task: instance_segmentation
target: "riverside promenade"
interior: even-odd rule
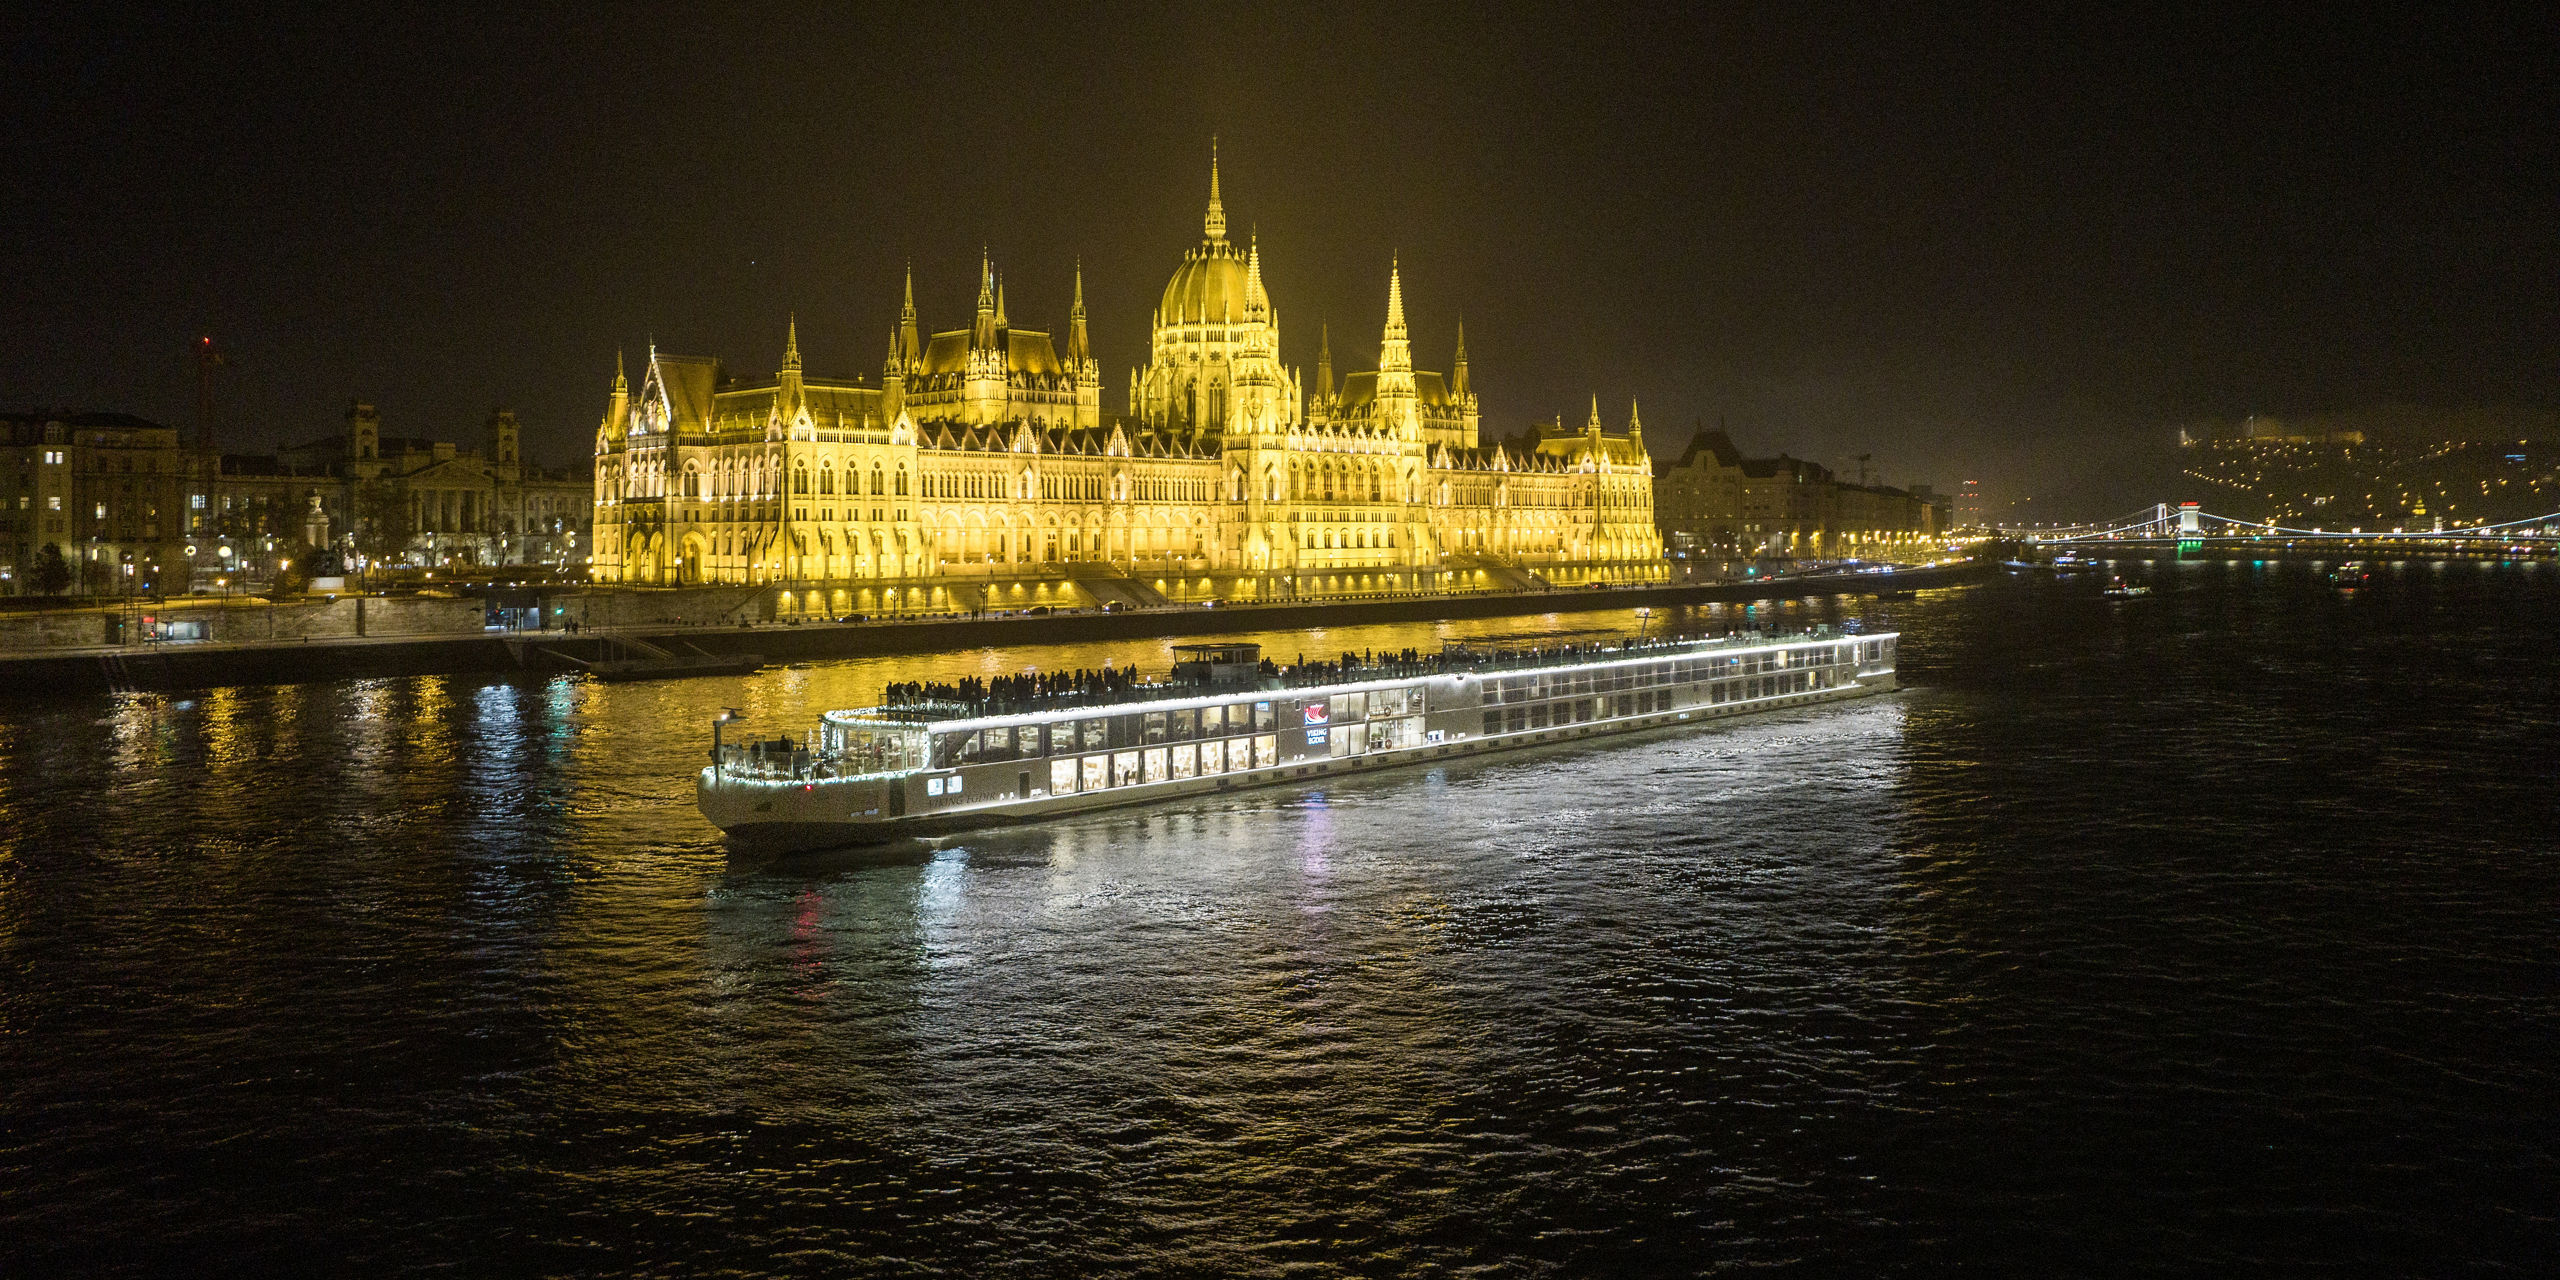
[[[1884,573],[1811,574],[1713,583],[1333,601],[1170,606],[1123,610],[829,622],[686,625],[663,623],[558,630],[310,637],[232,642],[182,642],[64,647],[0,654],[0,699],[21,700],[103,692],[170,692],[223,686],[443,674],[516,674],[534,678],[574,673],[588,663],[622,656],[630,639],[679,652],[759,655],[769,661],[793,661],[1057,642],[1199,636],[1380,622],[1425,621],[1908,591],[1961,585],[1997,571],[1991,564],[1969,562]]]

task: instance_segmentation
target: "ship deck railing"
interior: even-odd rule
[[[884,758],[865,759],[803,743],[788,744],[758,742],[745,744],[725,744],[716,751],[715,768],[723,778],[775,782],[811,782],[893,778],[917,771],[914,767],[896,764]]]
[[[828,713],[828,718],[847,725],[923,725],[948,721],[1109,708],[1184,697],[1251,696],[1258,693],[1406,678],[1528,670],[1610,661],[1860,637],[1827,625],[1794,632],[1740,631],[1710,637],[1622,638],[1616,643],[1536,644],[1531,637],[1511,636],[1446,641],[1440,653],[1412,661],[1306,663],[1264,672],[1251,682],[1145,682],[1022,697],[959,698],[942,693],[922,699]]]

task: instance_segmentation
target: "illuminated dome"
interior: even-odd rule
[[[1248,271],[1244,255],[1233,245],[1220,238],[1212,239],[1189,252],[1168,283],[1161,302],[1161,323],[1172,324],[1204,320],[1214,322],[1243,318],[1246,313]]]

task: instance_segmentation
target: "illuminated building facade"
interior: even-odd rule
[[[0,589],[20,592],[42,547],[54,546],[72,570],[71,590],[91,594],[184,589],[187,516],[193,488],[192,456],[182,450],[176,429],[122,413],[85,413],[68,415],[0,414]]]
[[[1013,328],[993,265],[982,262],[971,326],[926,335],[909,285],[879,386],[806,376],[792,322],[780,370],[770,378],[733,379],[713,360],[651,352],[636,395],[620,372],[596,439],[594,574],[626,584],[771,583],[786,589],[785,612],[969,605],[968,579],[1125,579],[1139,599],[1341,594],[1661,578],[1663,571],[1641,428],[1606,429],[1596,411],[1579,431],[1548,424],[1503,441],[1483,442],[1461,334],[1450,374],[1414,369],[1399,270],[1391,268],[1377,368],[1335,382],[1329,337],[1321,343],[1313,387],[1282,361],[1279,313],[1263,286],[1258,245],[1229,241],[1214,165],[1202,240],[1177,266],[1154,316],[1147,365],[1130,371],[1125,414],[1106,415],[1078,277],[1063,353],[1046,332]]]
[[[1926,493],[1883,486],[1844,483],[1819,464],[1791,457],[1745,458],[1722,430],[1699,431],[1680,454],[1655,465],[1651,514],[1659,523],[1665,544],[1675,556],[1718,558],[1817,558],[1914,555],[1929,547],[1948,527],[1947,510]]]
[[[573,470],[540,468],[523,460],[520,425],[513,411],[495,410],[484,424],[480,449],[449,441],[386,435],[376,406],[352,401],[338,432],[266,455],[223,454],[198,528],[208,535],[196,556],[201,572],[213,569],[214,541],[239,542],[242,558],[266,559],[280,549],[319,545],[396,564],[427,566],[547,564],[569,566],[584,558],[591,483]]]

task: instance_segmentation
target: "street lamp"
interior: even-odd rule
[[[1640,607],[1635,611],[1640,621],[1640,628],[1637,643],[1640,648],[1644,640],[1646,630],[1649,626],[1649,621],[1652,610],[1648,607]]]

